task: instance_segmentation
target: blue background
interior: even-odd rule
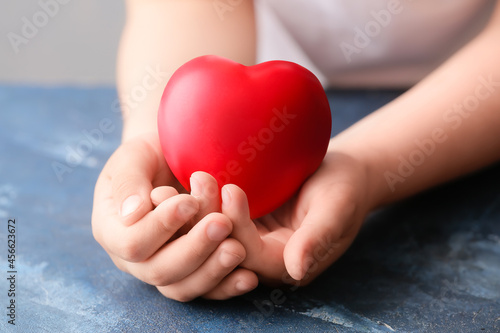
[[[500,166],[494,166],[470,176],[440,187],[371,214],[353,246],[342,258],[311,285],[301,289],[282,287],[282,295],[275,289],[262,287],[240,298],[222,302],[199,300],[185,304],[166,299],[151,287],[118,270],[101,247],[93,239],[90,222],[94,184],[106,160],[118,145],[121,132],[121,119],[116,110],[116,92],[109,88],[53,88],[0,86],[0,307],[0,331],[39,332],[240,332],[500,332]],[[328,91],[333,106],[333,135],[397,96],[397,91],[352,91]],[[8,303],[7,220],[16,218],[16,328],[9,325],[5,314]],[[86,133],[96,130],[103,119],[108,119],[112,129],[93,144],[86,146]],[[77,148],[87,149],[83,159],[75,159],[69,167],[66,158]],[[54,165],[67,167],[57,172]]]

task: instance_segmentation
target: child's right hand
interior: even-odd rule
[[[150,133],[133,138],[122,144],[110,158],[101,172],[95,188],[92,224],[94,237],[107,252],[117,267],[147,283],[155,286],[166,297],[181,301],[188,301],[200,296],[212,299],[224,299],[243,294],[256,287],[258,282],[255,273],[242,268],[234,269],[245,259],[246,253],[242,245],[234,239],[226,237],[232,232],[232,222],[225,216],[218,213],[220,200],[213,200],[213,191],[209,191],[210,181],[201,173],[195,174],[192,179],[199,187],[193,195],[178,193],[182,188],[170,171],[164,159],[156,133]]]

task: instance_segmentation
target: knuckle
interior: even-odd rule
[[[224,251],[235,255],[240,257],[244,259],[246,258],[246,253],[245,249],[242,244],[237,241],[234,239],[228,238],[221,243],[219,247],[221,251]]]
[[[182,302],[184,303],[189,302],[197,298],[192,295],[180,293],[176,298],[177,301]]]
[[[115,242],[115,249],[116,249],[115,253],[122,259],[129,262],[139,262],[145,260],[141,246],[138,242],[133,236],[128,235],[122,237]]]
[[[171,235],[175,234],[178,230],[179,226],[176,219],[172,217],[169,216],[161,218],[156,225],[158,234],[163,235]]]
[[[203,280],[207,282],[216,281],[220,280],[227,272],[226,273],[227,268],[222,268],[224,269],[217,268],[219,269],[214,269],[206,270],[203,275]]]
[[[192,260],[197,261],[205,259],[205,258],[207,255],[205,249],[201,243],[197,244],[192,245],[194,246],[190,246],[188,251],[189,255],[188,257],[192,258]]]
[[[197,298],[192,295],[182,292],[176,292],[171,298],[179,302],[186,303],[191,301],[195,299],[195,298]]]
[[[189,302],[193,300],[198,297],[194,293],[190,292],[186,292],[185,290],[180,290],[179,288],[175,288],[171,286],[168,286],[164,287],[157,287],[157,288],[162,295],[170,299],[180,302],[184,303]]]
[[[151,285],[158,287],[167,287],[172,284],[176,282],[178,278],[175,271],[167,271],[164,266],[156,264],[151,264],[153,265],[149,265],[148,269],[144,276],[143,281]]]
[[[214,181],[210,181],[204,186],[206,186],[205,193],[206,198],[210,200],[210,201],[214,201],[214,200],[219,198],[219,188],[217,183],[214,179]]]
[[[144,282],[154,286],[165,286],[169,284],[166,280],[164,274],[156,267],[152,267],[147,273],[144,279]]]
[[[130,273],[128,269],[127,268],[126,262],[117,257],[113,255],[110,255],[110,257],[113,262],[117,268],[123,272],[128,273]]]
[[[113,193],[115,194],[119,194],[120,196],[127,197],[129,193],[132,193],[135,187],[136,187],[133,182],[127,179],[125,179],[119,176],[116,176],[116,178],[113,178]]]
[[[190,200],[195,202],[197,201],[193,198],[184,194],[180,194],[165,203],[165,206],[162,206],[162,216],[158,215],[155,216],[157,232],[161,234],[168,235],[172,235],[176,233],[185,223],[191,219],[181,216],[184,214],[189,215],[194,213],[197,207],[194,207],[189,204],[184,205],[180,205],[180,202],[185,199]]]
[[[164,286],[168,285],[168,281],[165,281],[159,272],[155,271],[153,272],[149,272],[144,279],[144,282],[153,286],[159,287],[160,286]]]

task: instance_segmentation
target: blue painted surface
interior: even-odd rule
[[[92,237],[90,224],[93,188],[101,167],[119,143],[121,121],[116,109],[116,97],[114,89],[53,88],[0,86],[0,307],[0,331],[43,332],[238,332],[500,332],[500,166],[495,166],[474,175],[431,191],[372,214],[352,248],[314,283],[303,289],[283,288],[284,295],[276,300],[274,289],[262,287],[243,297],[226,302],[198,301],[184,304],[166,299],[153,288],[119,271]],[[328,93],[334,104],[334,134],[396,96],[397,92],[336,91]],[[16,218],[16,270],[16,327],[9,326],[5,310],[8,305],[7,256],[7,222],[9,218]],[[108,131],[88,146],[86,133],[95,133],[103,119],[108,119]],[[55,172],[54,165],[67,167]],[[87,153],[75,156],[78,149]]]

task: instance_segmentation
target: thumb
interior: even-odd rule
[[[281,276],[284,270],[283,261],[283,243],[270,237],[261,238],[259,231],[256,225],[251,219],[246,194],[242,189],[235,185],[230,184],[224,186],[221,191],[222,199],[222,213],[232,221],[233,225],[232,237],[240,242],[245,247],[246,253],[246,258],[239,266],[252,270],[263,277],[272,277]]]
[[[284,252],[284,260],[286,268],[290,276],[296,280],[303,280],[307,283],[322,272],[345,252],[352,242],[357,231],[353,233],[345,226],[349,226],[353,219],[355,210],[349,209],[344,205],[336,206],[319,200],[312,203],[300,226],[290,238],[285,247]],[[349,232],[344,234],[344,230]],[[352,238],[348,236],[352,234]]]
[[[112,196],[115,203],[116,211],[117,215],[121,218],[124,224],[128,225],[132,224],[141,218],[148,212],[152,210],[153,206],[150,198],[150,194],[153,188],[153,181],[160,165],[157,160],[157,155],[145,142],[134,142],[130,141],[119,147],[112,157],[109,173],[111,177]]]

